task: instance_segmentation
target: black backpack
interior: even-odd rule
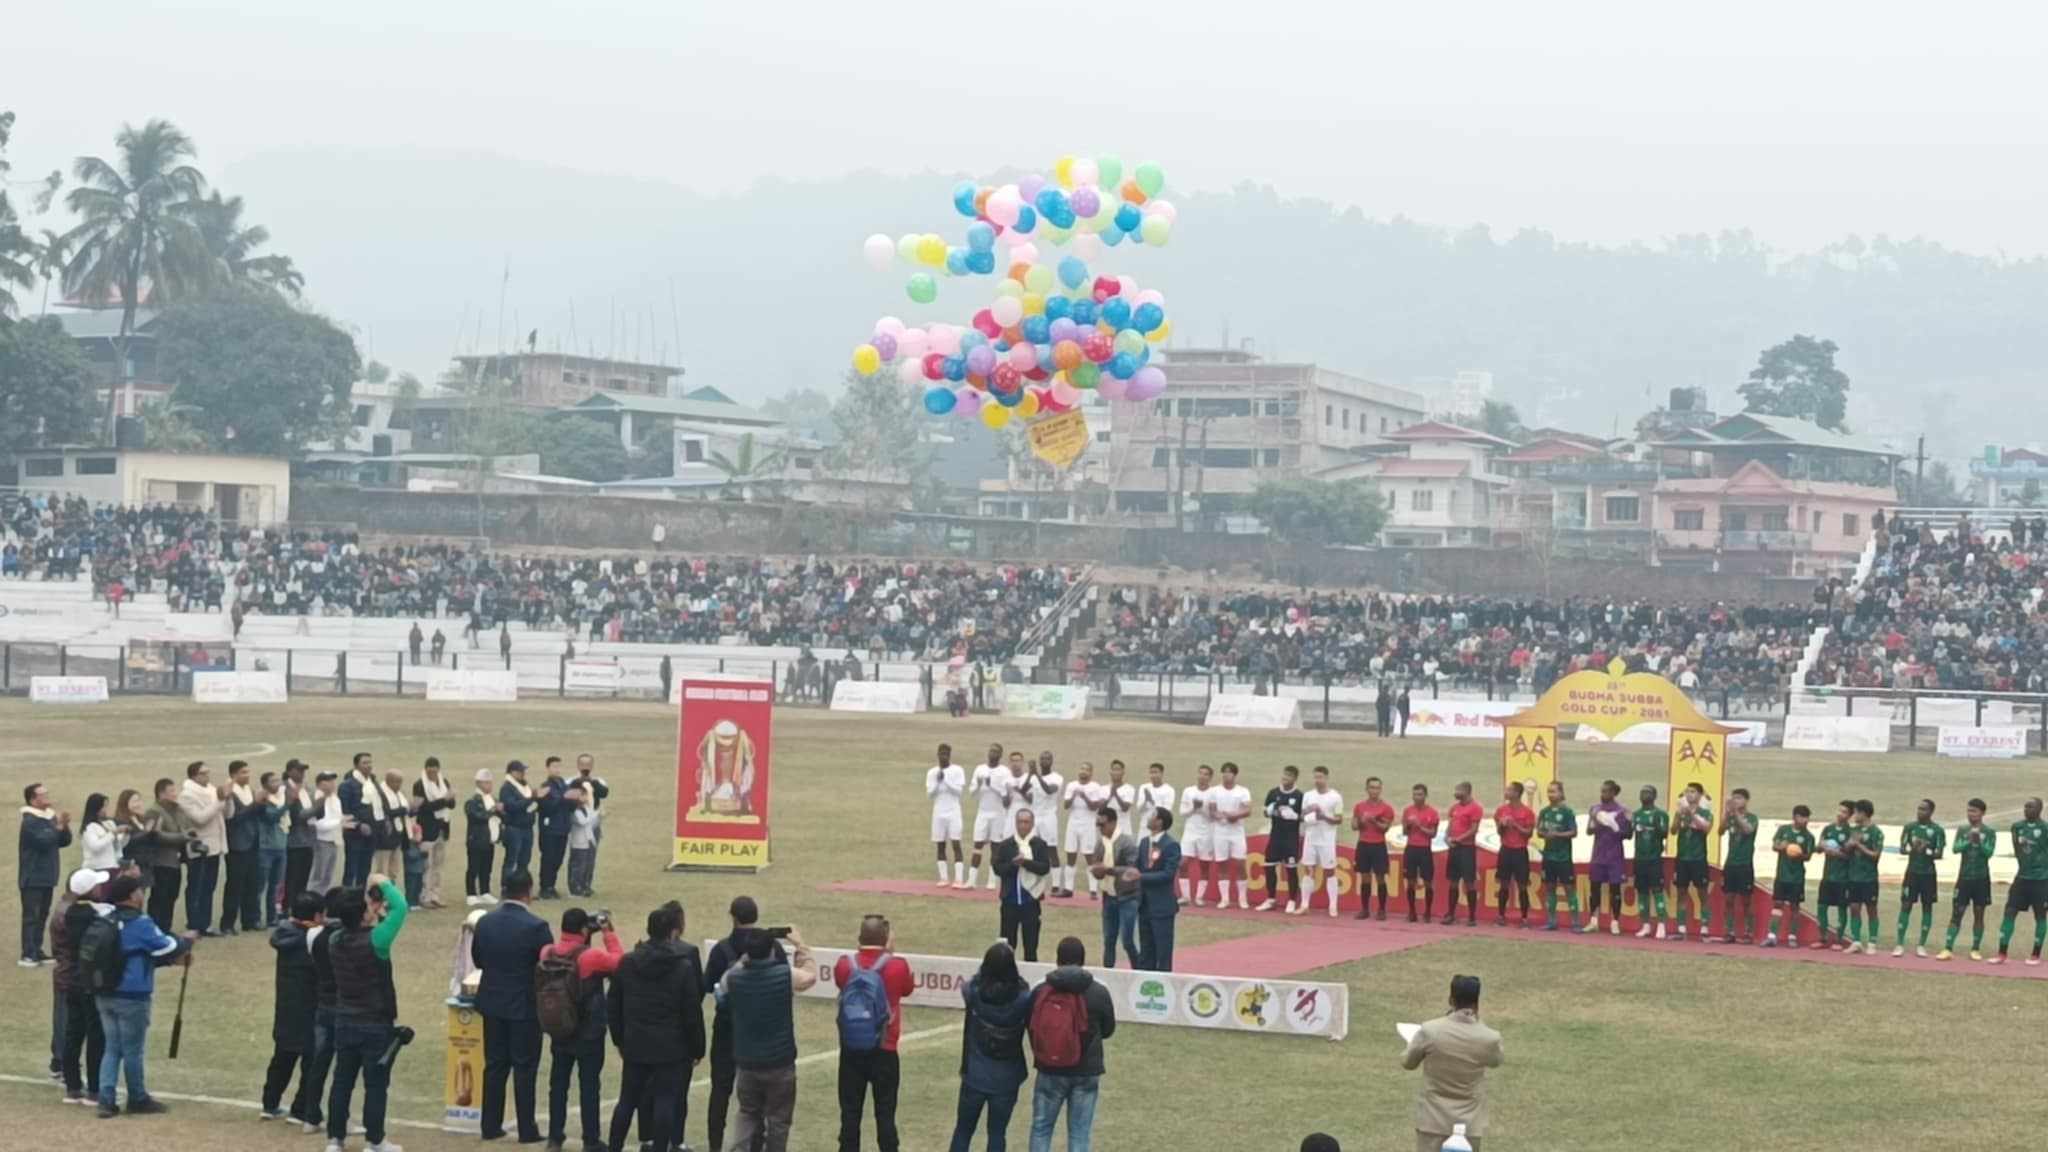
[[[977,1011],[970,1014],[970,1030],[974,1044],[981,1054],[992,1060],[1006,1062],[1020,1062],[1024,1059],[1022,1045],[1028,1021],[1006,1026],[993,1024],[984,1013]]]
[[[122,942],[122,921],[118,912],[112,915],[96,917],[82,932],[77,947],[78,979],[85,989],[95,995],[111,994],[117,990],[123,978],[125,967],[125,952]]]

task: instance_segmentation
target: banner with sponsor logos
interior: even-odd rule
[[[2004,725],[1977,727],[1943,726],[1939,729],[1937,755],[1941,757],[1983,759],[2017,759],[2027,756],[2029,729],[2025,726]]]
[[[1285,696],[1264,696],[1248,693],[1223,693],[1212,696],[1203,723],[1208,727],[1268,729],[1302,729],[1298,699]]]
[[[1412,702],[1411,714],[1404,731],[1411,736],[1439,736],[1494,739],[1501,735],[1503,718],[1522,712],[1522,705],[1504,701],[1460,701],[1433,699],[1417,699]]]
[[[591,693],[614,693],[622,686],[622,669],[616,662],[603,660],[579,659],[566,661],[563,670],[563,689],[568,692]]]
[[[899,714],[916,714],[922,710],[922,688],[915,681],[860,681],[841,679],[832,688],[830,711]]]
[[[1086,687],[1051,685],[1008,685],[1003,690],[1003,714],[1011,718],[1061,720],[1079,720],[1086,717],[1091,689]]]
[[[108,680],[103,676],[32,676],[30,682],[30,701],[37,704],[75,704],[106,703],[109,698]]]
[[[426,699],[437,702],[485,702],[508,703],[517,701],[517,673],[508,670],[435,669],[428,672],[426,683]]]
[[[757,870],[768,865],[772,717],[774,685],[766,681],[692,680],[683,681],[676,772],[677,790],[672,867]]]
[[[1348,989],[1347,985],[1287,979],[1268,979],[1089,968],[1090,974],[1112,994],[1119,1025],[1130,1022],[1163,1026],[1220,1029],[1294,1037],[1343,1039],[1348,1029]],[[964,1010],[962,990],[980,969],[980,958],[898,953],[911,967],[916,989],[904,1002],[911,1006]],[[802,996],[834,1000],[839,990],[833,981],[833,964],[850,949],[812,948],[821,979]],[[1023,979],[1035,985],[1053,970],[1052,965],[1018,962]]]
[[[1718,867],[1721,863],[1723,838],[1714,832],[1710,822],[1722,808],[1727,752],[1727,734],[1719,732],[1705,732],[1674,729],[1670,735],[1668,758],[1668,791],[1666,803],[1671,805],[1674,835],[1666,841],[1666,856],[1676,856],[1677,823],[1682,813],[1682,798],[1687,785],[1697,785],[1704,794],[1702,806],[1710,823],[1706,843],[1709,867]]]
[[[1793,714],[1786,718],[1781,745],[1787,750],[1882,753],[1889,751],[1892,723],[1889,716],[1830,716]]]
[[[289,692],[285,674],[281,671],[236,670],[232,671],[196,672],[192,674],[192,699],[199,704],[286,703]]]

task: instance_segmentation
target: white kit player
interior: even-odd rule
[[[965,770],[951,762],[951,745],[941,743],[937,749],[937,764],[927,771],[926,788],[932,803],[931,833],[937,860],[938,886],[960,888],[968,887],[965,856],[961,842],[963,834],[962,798],[966,784]],[[948,871],[947,850],[950,843],[953,858],[951,876]]]
[[[1052,751],[1042,751],[1031,769],[1032,788],[1030,795],[1030,804],[1035,816],[1034,826],[1039,837],[1050,846],[1058,846],[1060,829],[1059,815],[1064,793],[1064,779],[1053,767],[1054,759]],[[1059,877],[1055,875],[1051,878],[1057,883]]]
[[[1032,799],[1036,778],[1021,752],[1013,751],[1008,754],[1009,790],[1006,799],[1006,816],[1003,840],[1015,839],[1016,834],[1016,816],[1018,812],[1033,808]]]
[[[1105,807],[1115,815],[1118,821],[1116,835],[1136,838],[1141,834],[1144,823],[1143,814],[1134,817],[1133,812],[1137,805],[1137,787],[1125,782],[1126,769],[1123,760],[1111,760],[1109,767],[1109,777]]]
[[[1165,768],[1162,763],[1154,762],[1148,766],[1146,783],[1137,786],[1133,835],[1144,835],[1149,827],[1151,814],[1154,810],[1163,808],[1170,813],[1176,811],[1176,789],[1165,781]],[[1188,883],[1183,878],[1178,885],[1180,903],[1187,903]]]
[[[1003,764],[1003,749],[999,743],[989,747],[987,763],[976,767],[969,778],[968,794],[975,799],[976,809],[972,831],[973,845],[965,886],[973,888],[985,849],[992,860],[995,844],[1011,836],[1008,807],[1012,783],[1011,770]],[[993,892],[999,880],[992,869],[988,875],[987,888]]]
[[[1253,809],[1249,789],[1238,785],[1239,768],[1234,762],[1225,762],[1221,769],[1221,783],[1211,789],[1209,805],[1211,817],[1211,837],[1216,866],[1219,895],[1218,907],[1229,907],[1233,878],[1237,884],[1239,908],[1249,910],[1246,832],[1244,822]]]
[[[1109,792],[1108,786],[1094,780],[1092,762],[1083,762],[1075,779],[1064,786],[1064,801],[1067,812],[1067,824],[1064,841],[1066,862],[1057,894],[1073,897],[1078,859],[1094,853],[1099,836],[1096,815],[1108,804]],[[1099,899],[1099,878],[1089,875],[1090,899]]]
[[[1206,907],[1208,890],[1215,857],[1212,833],[1211,805],[1213,784],[1213,769],[1207,764],[1198,765],[1196,783],[1182,792],[1179,806],[1185,833],[1183,840],[1184,871],[1181,881],[1184,893],[1191,876],[1194,880],[1193,906]]]
[[[1303,794],[1302,821],[1304,827],[1301,865],[1321,875],[1321,885],[1326,894],[1329,917],[1338,916],[1341,883],[1337,868],[1337,831],[1345,819],[1341,794],[1329,787],[1329,772],[1326,766],[1317,766],[1313,771],[1312,789]],[[1312,899],[1315,882],[1312,878],[1308,893],[1291,911],[1298,915],[1306,912]]]

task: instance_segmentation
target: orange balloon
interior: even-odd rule
[[[969,374],[967,377],[968,382],[973,386],[979,389],[986,389],[986,378],[982,376],[973,374]]]
[[[1133,204],[1142,205],[1147,201],[1148,197],[1133,179],[1125,179],[1119,187],[1119,193],[1123,199]]]
[[[986,204],[995,189],[984,186],[977,191],[973,201],[977,216],[986,216]]]
[[[1014,344],[1023,342],[1023,335],[1020,326],[1014,325],[1002,330],[1002,338]]]
[[[1053,357],[1056,367],[1061,370],[1070,370],[1078,366],[1084,359],[1080,344],[1070,340],[1057,342],[1053,351]]]
[[[1008,279],[1016,281],[1021,285],[1030,271],[1030,265],[1023,262],[1015,262],[1008,269]]]

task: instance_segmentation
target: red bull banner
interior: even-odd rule
[[[758,870],[768,864],[773,685],[765,681],[687,680],[682,681],[677,760],[677,794],[672,867]]]

